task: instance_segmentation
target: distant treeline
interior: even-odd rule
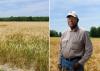
[[[95,28],[97,27],[91,27],[89,34],[90,37],[96,37],[100,38],[100,27]],[[56,30],[50,30],[50,37],[59,37],[63,34],[61,32],[57,32]]]
[[[12,17],[4,17],[0,18],[0,21],[49,21],[49,17],[31,17],[33,16],[26,17],[22,16],[24,17],[18,16],[20,17],[16,17],[10,16]]]
[[[62,33],[60,32],[58,32],[54,30],[50,30],[50,37],[61,37]]]
[[[100,27],[95,28],[97,27],[91,27],[90,34],[91,37],[100,37]]]

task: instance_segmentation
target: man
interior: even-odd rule
[[[61,37],[60,48],[59,60],[58,65],[59,70],[64,71],[84,71],[84,65],[88,59],[89,59],[93,51],[93,49],[92,44],[90,40],[87,32],[83,30],[78,27],[78,23],[79,19],[77,15],[74,11],[72,11],[68,13],[67,18],[68,24],[70,28],[70,29],[64,32]]]

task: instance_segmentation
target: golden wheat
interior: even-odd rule
[[[93,46],[93,55],[92,56],[86,64],[85,67],[85,71],[100,71],[100,38],[91,38]],[[61,38],[53,37],[51,38],[50,39],[50,71],[58,71],[57,68],[58,55],[59,51],[59,39]]]
[[[13,66],[24,69],[29,69],[25,71],[29,71],[31,68],[31,71],[48,71],[48,67],[49,59],[48,61],[49,52],[48,54],[49,48],[49,35],[48,22],[0,22],[0,63],[1,65],[5,64],[9,64],[11,67],[15,67]]]

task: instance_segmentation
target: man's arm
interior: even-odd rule
[[[84,57],[83,55],[82,59],[78,62],[83,65],[91,56],[93,51],[93,47],[90,39],[88,35],[88,32],[85,31],[84,33],[84,37],[82,38],[84,38],[85,50]]]

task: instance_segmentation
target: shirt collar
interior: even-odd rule
[[[76,32],[80,29],[79,28],[78,26],[73,29],[74,30],[69,29],[70,32]]]

